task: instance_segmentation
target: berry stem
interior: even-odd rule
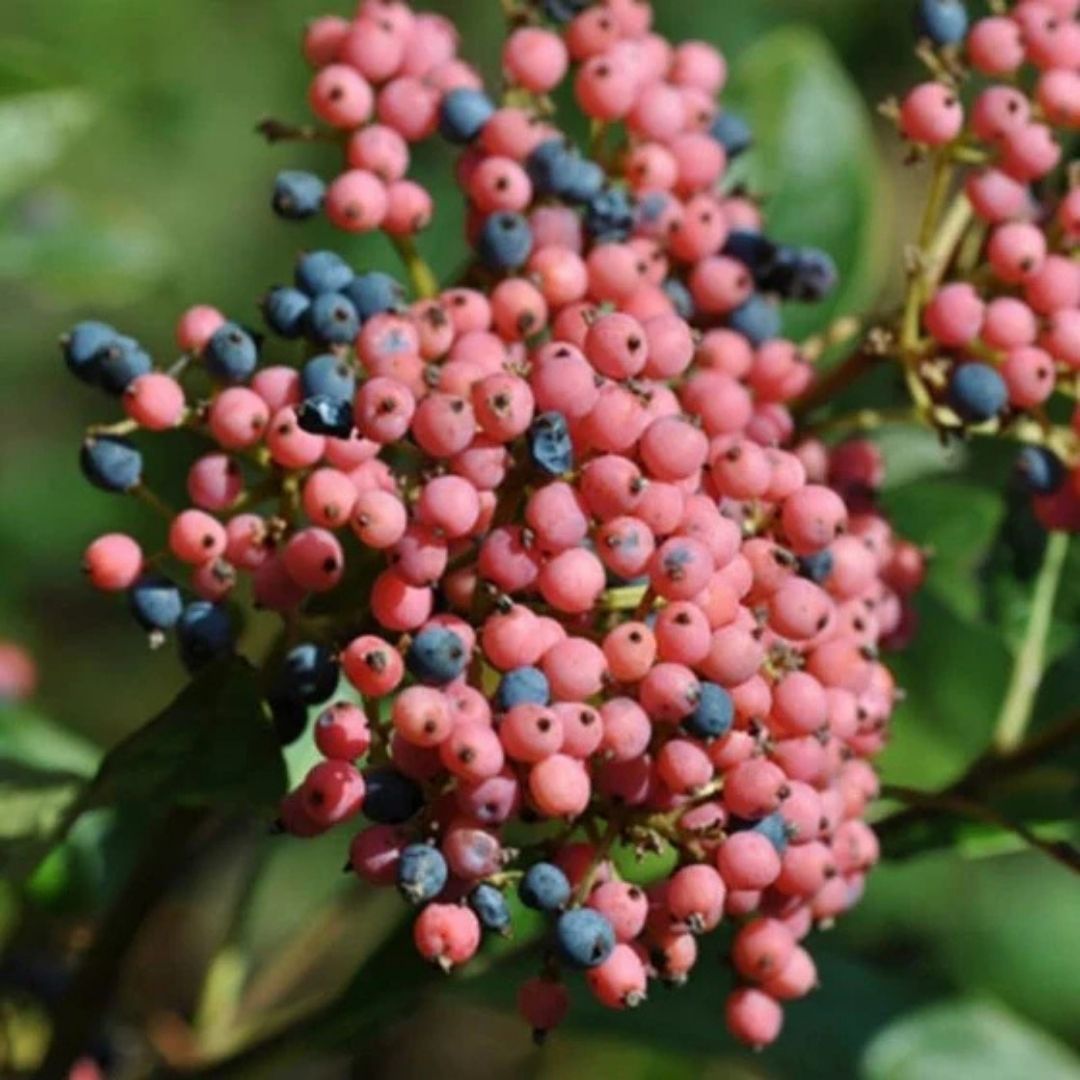
[[[420,254],[412,237],[408,236],[392,236],[391,240],[405,266],[415,293],[418,299],[431,299],[439,294],[439,283],[432,269]]]
[[[160,516],[170,522],[177,516],[177,512],[173,509],[159,496],[145,484],[141,483],[132,489],[131,493],[149,507]]]
[[[1066,841],[1052,841],[1041,838],[1026,826],[1009,818],[990,807],[966,797],[955,794],[926,792],[898,785],[883,785],[882,796],[895,799],[913,808],[948,813],[999,827],[1015,834],[1031,847],[1041,852],[1075,872],[1080,874],[1080,850]]]
[[[835,399],[837,395],[868,372],[882,359],[882,355],[864,346],[832,368],[820,379],[815,381],[810,390],[792,406],[792,412],[795,417],[804,417],[819,407]]]
[[[1046,647],[1056,596],[1068,550],[1069,536],[1066,532],[1051,532],[1048,538],[1042,566],[1036,580],[1031,609],[1025,633],[1016,657],[1008,689],[995,726],[993,745],[998,753],[1009,753],[1020,743],[1030,721],[1038,688],[1044,674]]]
[[[255,128],[256,132],[264,136],[268,142],[273,143],[284,141],[291,141],[314,142],[322,141],[335,142],[341,138],[337,132],[320,129],[312,125],[294,125],[272,118],[266,118],[258,123]]]

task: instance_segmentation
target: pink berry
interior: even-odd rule
[[[127,535],[119,533],[110,533],[97,538],[87,548],[83,558],[83,570],[96,588],[108,591],[124,590],[133,584],[140,574],[143,563],[142,551],[137,542]]]

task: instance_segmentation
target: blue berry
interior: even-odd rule
[[[1046,495],[1051,494],[1060,488],[1066,477],[1066,470],[1064,464],[1056,455],[1042,447],[1036,446],[1026,446],[1019,453],[1016,464],[1016,472],[1022,484],[1029,493],[1037,495]]]
[[[615,934],[610,922],[598,912],[589,908],[577,908],[563,913],[558,919],[555,928],[555,942],[559,953],[565,961],[578,968],[595,968],[606,961],[615,948]]]
[[[312,340],[318,344],[339,345],[351,345],[360,329],[360,319],[352,302],[342,293],[324,293],[319,295],[312,301],[307,314],[307,331]]]
[[[189,603],[184,609],[176,625],[178,639],[182,661],[189,671],[194,671],[231,652],[234,639],[231,621],[225,608],[211,602],[199,600]]]
[[[635,212],[629,197],[623,190],[616,188],[605,188],[598,193],[586,204],[584,222],[586,231],[596,242],[620,242],[626,240],[634,226]]]
[[[552,476],[559,476],[569,471],[573,465],[573,448],[566,419],[561,413],[552,411],[541,414],[534,420],[527,433],[527,442],[531,460],[538,468]]]
[[[562,138],[552,138],[540,143],[527,157],[525,167],[538,195],[563,195],[569,180],[569,175],[578,159]]]
[[[551,912],[562,909],[569,902],[572,892],[570,883],[564,872],[556,865],[546,862],[540,862],[532,865],[525,874],[519,885],[519,897],[526,906],[539,911]]]
[[[544,0],[544,11],[547,17],[552,21],[559,24],[564,24],[569,22],[588,6],[589,0]]]
[[[996,369],[981,362],[959,364],[953,371],[947,394],[949,403],[962,419],[973,422],[983,422],[999,414],[1007,404],[1008,394],[1006,384]]]
[[[226,322],[211,337],[203,353],[207,368],[215,378],[231,383],[242,383],[249,379],[257,367],[259,350],[257,342],[244,328],[233,322]]]
[[[142,477],[142,454],[129,440],[111,436],[88,437],[83,443],[80,454],[80,467],[85,478],[94,486],[109,492],[128,492],[140,484]]]
[[[302,643],[291,649],[284,658],[282,681],[286,689],[306,704],[316,704],[324,702],[332,696],[337,688],[339,676],[339,666],[336,656],[329,648],[313,643]]]
[[[419,811],[424,801],[423,792],[417,783],[392,768],[370,770],[365,773],[364,815],[372,822],[382,824],[400,824],[409,820]]]
[[[915,12],[915,23],[917,31],[938,46],[953,45],[961,43],[966,35],[968,27],[968,13],[962,0],[918,0]]]
[[[349,364],[341,358],[332,354],[323,354],[309,360],[301,370],[301,385],[305,397],[326,397],[334,400],[352,402],[356,392],[356,376]]]
[[[461,87],[451,91],[444,96],[440,108],[439,129],[444,138],[453,143],[464,144],[471,142],[479,135],[484,126],[495,112],[495,106],[489,97],[483,91],[465,87]]]
[[[777,306],[759,294],[755,294],[729,314],[728,321],[730,328],[742,334],[755,346],[779,336],[781,328],[781,318]]]
[[[297,423],[301,429],[310,433],[344,439],[350,436],[354,427],[354,416],[351,402],[323,395],[315,395],[304,400],[297,409]]]
[[[96,383],[98,375],[98,361],[103,350],[119,337],[118,332],[111,326],[100,321],[88,320],[77,324],[61,338],[61,351],[69,370],[79,379],[88,383]]]
[[[570,202],[585,205],[598,198],[601,194],[607,179],[604,169],[596,162],[580,157],[574,157],[571,161],[561,185],[560,196]]]
[[[532,250],[533,240],[531,228],[523,215],[507,212],[498,212],[489,216],[482,225],[476,244],[477,252],[482,262],[491,270],[498,272],[514,269],[524,264]]]
[[[722,253],[741,262],[750,269],[758,281],[767,274],[776,259],[777,245],[759,232],[748,230],[734,230],[728,236],[723,248]]]
[[[774,812],[761,819],[750,826],[751,831],[759,833],[765,836],[779,853],[783,854],[789,844],[790,832],[786,821],[780,812]]]
[[[696,307],[691,292],[685,284],[677,278],[668,278],[661,284],[661,289],[671,302],[677,314],[682,318],[689,321],[693,319],[696,313]]]
[[[397,867],[397,885],[403,896],[413,904],[420,904],[437,897],[446,884],[449,872],[445,859],[437,849],[427,844],[416,843],[408,846],[402,851]]]
[[[550,702],[550,688],[547,678],[541,670],[535,667],[525,666],[513,669],[502,676],[498,685],[494,701],[497,710],[505,711],[517,705],[528,703],[546,705]]]
[[[342,292],[351,282],[355,275],[350,265],[339,255],[329,250],[319,250],[302,255],[296,265],[294,279],[298,288],[313,297],[325,292]]]
[[[299,170],[284,170],[276,176],[271,202],[274,212],[284,219],[298,221],[307,219],[319,213],[322,208],[325,191],[325,183],[313,173]]]
[[[406,304],[406,291],[402,284],[391,275],[377,271],[371,271],[356,276],[342,291],[352,303],[362,322],[377,314],[401,310]]]
[[[148,574],[139,578],[129,589],[127,595],[129,606],[136,621],[147,631],[164,631],[173,628],[180,618],[184,606],[181,592],[178,586],[166,577],[155,574]]]
[[[291,745],[301,737],[306,729],[308,716],[307,706],[299,698],[287,693],[269,695],[268,703],[274,728],[281,746]]]
[[[483,928],[501,934],[506,934],[511,928],[511,916],[506,900],[502,891],[490,883],[482,882],[474,888],[468,897],[468,903],[478,918]]]
[[[709,740],[718,738],[724,735],[731,729],[734,719],[734,704],[728,691],[711,682],[701,682],[698,699],[693,712],[684,720],[683,725],[688,732],[698,738]]]
[[[787,299],[805,302],[818,302],[826,297],[836,286],[839,275],[835,263],[829,254],[819,249],[781,246],[776,249],[774,260],[765,272],[758,275],[759,286],[765,291],[774,292]]]
[[[101,349],[96,361],[97,379],[100,386],[108,392],[120,396],[134,379],[151,371],[153,367],[152,359],[139,343],[132,337],[117,335]]]
[[[728,159],[732,160],[748,150],[753,144],[753,136],[751,128],[744,118],[737,114],[725,111],[719,114],[711,125],[710,133],[724,148]]]
[[[827,580],[833,569],[834,559],[832,552],[827,549],[823,549],[817,552],[799,557],[798,562],[799,573],[803,576],[817,584],[822,584]]]
[[[290,339],[299,338],[304,333],[307,314],[311,306],[311,300],[305,292],[290,286],[279,286],[274,288],[267,294],[262,303],[262,310],[265,321],[271,330],[280,336]]]
[[[422,683],[435,686],[445,685],[459,676],[464,670],[469,658],[467,651],[459,635],[444,627],[431,627],[420,632],[413,638],[406,655],[406,664],[410,672]]]

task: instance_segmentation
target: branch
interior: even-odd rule
[[[202,812],[176,809],[170,812],[148,838],[140,859],[128,880],[105,915],[54,1016],[53,1031],[46,1056],[36,1075],[36,1080],[65,1080],[77,1059],[84,1054],[114,996],[128,951],[145,919],[169,886],[183,863],[182,850],[206,818]]]

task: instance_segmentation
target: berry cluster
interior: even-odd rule
[[[743,1042],[760,1047],[779,1035],[783,1003],[810,992],[817,977],[804,939],[856,903],[878,848],[863,813],[878,789],[870,759],[884,746],[896,688],[877,651],[911,632],[906,600],[923,576],[921,553],[895,536],[874,502],[884,466],[873,444],[798,442],[790,404],[814,376],[798,346],[780,335],[778,299],[817,300],[836,279],[827,255],[769,240],[754,202],[724,187],[728,161],[751,143],[746,126],[715,103],[726,77],[723,56],[703,42],[672,46],[651,30],[652,8],[636,0],[522,6],[502,56],[508,87],[498,108],[457,55],[452,27],[394,0],[365,0],[355,20],[320,19],[309,28],[304,51],[318,69],[309,98],[318,117],[341,134],[350,168],[327,187],[307,172],[279,175],[273,205],[291,219],[324,210],[349,232],[381,228],[401,239],[430,217],[431,199],[406,177],[409,143],[438,132],[463,149],[455,175],[469,202],[468,239],[475,259],[463,283],[438,291],[414,248],[405,248],[416,299],[386,274],[360,272],[330,251],[302,254],[291,285],[272,288],[261,302],[268,338],[204,305],[185,312],[176,327],[181,360],[160,372],[140,344],[101,323],[80,323],[63,341],[74,374],[118,396],[129,419],[89,433],[81,454],[84,473],[97,487],[140,495],[168,517],[168,551],[147,558],[133,538],[113,533],[91,543],[84,564],[95,586],[126,593],[137,620],[158,638],[173,630],[190,669],[234,649],[234,601],[283,613],[288,644],[268,674],[268,705],[283,743],[302,737],[311,706],[320,761],[281,805],[281,828],[304,837],[364,818],[349,847],[349,866],[369,884],[394,885],[416,907],[415,947],[447,970],[471,959],[485,931],[508,933],[522,904],[550,920],[542,973],[520,989],[520,1011],[538,1034],[556,1026],[568,1008],[564,974],[580,969],[600,1002],[617,1009],[641,1003],[651,980],[680,984],[698,959],[698,938],[726,920],[735,925],[727,1025]],[[183,427],[212,444],[188,473],[190,507],[175,514],[147,487],[133,433]],[[588,156],[557,128],[548,95],[567,77],[595,135]],[[671,870],[662,880],[634,881],[632,853],[663,852]],[[305,339],[303,363],[266,362],[286,350],[278,339]],[[182,566],[194,600],[161,569]]]
[[[1058,406],[1075,397],[1080,363],[1080,189],[1066,166],[1070,142],[1080,124],[1080,4],[1073,0],[1029,0],[971,24],[961,0],[919,0],[919,25],[928,42],[924,54],[936,77],[912,89],[899,106],[898,121],[903,136],[935,157],[935,191],[943,199],[955,181],[960,191],[938,238],[945,246],[921,252],[911,312],[916,336],[920,324],[926,336],[907,355],[917,399],[934,411],[934,421],[943,429],[1013,434],[1028,443],[1018,458],[1021,478],[1034,497],[1035,512],[1047,528],[1080,529],[1080,412],[1074,409],[1071,424],[1058,422]]]

